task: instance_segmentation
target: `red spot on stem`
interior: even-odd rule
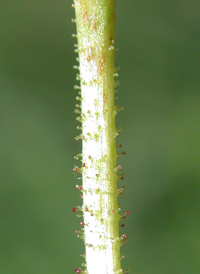
[[[79,268],[75,268],[74,271],[76,273],[81,273],[81,269]]]

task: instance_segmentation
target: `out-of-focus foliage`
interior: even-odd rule
[[[117,105],[124,104],[125,110],[117,116],[117,125],[122,126],[123,130],[118,139],[128,154],[118,161],[123,167],[126,177],[124,183],[126,190],[120,201],[131,213],[122,232],[129,236],[129,243],[121,249],[126,258],[122,263],[123,268],[130,267],[133,274],[177,274],[200,273],[200,143],[200,32],[199,1],[195,0],[188,1],[184,0],[122,1],[118,0],[116,8],[116,44],[119,50],[116,54],[116,66],[120,66],[120,82]],[[74,231],[79,228],[79,220],[72,214],[71,207],[82,203],[75,186],[77,182],[72,173],[73,165],[77,163],[72,156],[81,151],[81,144],[73,139],[77,133],[74,109],[76,92],[73,88],[76,73],[71,67],[76,64],[73,46],[76,41],[70,35],[75,32],[75,25],[70,21],[74,16],[74,11],[71,7],[71,1],[45,1],[3,0],[0,4],[0,32],[1,36],[0,51],[0,274],[50,274],[73,273],[73,269],[80,266],[83,261],[78,254],[85,252],[82,242],[76,238]]]

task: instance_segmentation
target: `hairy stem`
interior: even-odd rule
[[[123,168],[120,166],[116,167],[117,156],[116,149],[116,137],[118,134],[115,125],[115,116],[118,110],[114,103],[114,90],[116,83],[113,77],[117,76],[114,60],[115,34],[114,30],[115,22],[115,0],[75,0],[74,4],[76,16],[77,36],[78,43],[76,51],[79,53],[79,66],[80,74],[76,75],[80,83],[80,87],[76,86],[74,87],[81,90],[80,95],[76,99],[81,103],[76,105],[77,109],[74,111],[81,114],[76,119],[83,125],[77,128],[82,130],[82,133],[75,138],[82,140],[82,153],[76,157],[82,156],[82,163],[81,167],[74,166],[74,171],[82,174],[82,186],[76,187],[83,192],[83,206],[75,209],[83,212],[84,222],[79,223],[83,226],[82,230],[77,232],[78,236],[84,239],[86,251],[86,269],[75,269],[75,273],[102,274],[116,274],[122,272],[120,260],[120,246],[127,241],[126,235],[119,236],[119,221],[123,216],[119,216],[119,208],[117,200],[117,196],[123,192],[123,188],[117,190],[117,180],[124,177],[117,174],[117,171]]]

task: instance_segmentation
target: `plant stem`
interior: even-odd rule
[[[75,269],[75,273],[102,274],[116,274],[122,272],[120,260],[120,246],[128,240],[125,234],[119,237],[119,220],[123,217],[118,214],[120,209],[117,201],[117,197],[124,189],[117,190],[117,181],[121,177],[117,175],[117,171],[122,169],[121,166],[116,167],[117,156],[116,149],[116,137],[118,134],[115,125],[115,117],[117,110],[114,104],[114,90],[116,83],[113,77],[117,76],[116,69],[114,65],[114,58],[115,34],[114,30],[115,22],[115,0],[75,0],[73,6],[75,7],[78,45],[76,50],[79,55],[79,66],[80,74],[77,75],[77,79],[80,80],[81,87],[74,86],[81,89],[80,95],[76,99],[80,101],[81,105],[77,103],[75,112],[80,113],[80,116],[76,119],[81,122],[82,126],[77,128],[82,130],[82,133],[75,138],[82,140],[82,154],[76,157],[82,156],[82,167],[75,166],[74,171],[82,174],[82,186],[76,187],[83,192],[83,206],[74,209],[82,211],[84,216],[84,222],[79,223],[85,228],[77,232],[79,238],[83,238],[85,243],[86,253],[86,269]]]

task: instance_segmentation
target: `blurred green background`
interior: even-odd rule
[[[125,157],[121,157],[118,163],[122,164],[126,175],[124,183],[126,190],[123,196],[119,200],[131,213],[121,233],[127,233],[129,240],[128,244],[122,247],[122,254],[126,254],[126,259],[121,262],[124,269],[130,267],[133,274],[187,274],[200,273],[200,103],[200,29],[199,0],[156,0],[124,1],[118,0],[116,6],[116,45],[119,50],[116,54],[116,65],[121,67],[119,79],[120,82],[117,105],[124,105],[125,110],[117,116],[117,125],[124,128],[117,139],[127,153]],[[74,140],[77,133],[74,109],[77,92],[72,88],[77,83],[75,79],[76,73],[72,68],[76,63],[74,49],[75,40],[70,35],[75,32],[75,26],[71,21],[74,16],[74,10],[71,6],[72,0],[49,1],[41,0],[28,1],[0,0],[0,192],[0,274],[56,274],[73,273],[75,267],[79,267],[83,261],[79,255],[84,252],[83,244],[76,236],[74,231],[79,228],[79,220],[72,212],[71,208],[82,203],[75,186],[77,182],[72,173],[73,166],[76,162],[73,157],[81,151],[81,143]]]

